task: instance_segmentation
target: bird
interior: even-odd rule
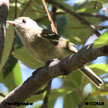
[[[43,63],[54,59],[56,58],[58,59],[62,59],[73,54],[78,52],[78,50],[76,49],[74,44],[70,42],[66,39],[64,37],[60,36],[48,29],[43,28],[37,24],[37,22],[28,17],[19,17],[12,21],[7,21],[7,23],[13,25],[15,29],[16,32],[20,38],[25,48],[32,57],[36,60]],[[88,66],[84,65],[81,69],[80,67],[81,72],[90,79],[93,84],[98,88],[99,88],[104,84],[103,80],[96,75]]]

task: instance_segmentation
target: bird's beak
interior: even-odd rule
[[[15,21],[7,21],[5,22],[14,26],[16,25]]]

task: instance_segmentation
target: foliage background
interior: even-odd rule
[[[100,106],[96,105],[92,106],[83,105],[83,108],[87,108],[91,107],[96,108],[107,108],[108,106],[108,101],[107,97],[108,91],[107,81],[108,83],[107,76],[108,69],[107,62],[107,58],[105,58],[106,62],[102,64],[93,64],[92,62],[87,65],[99,76],[105,81],[105,86],[100,89],[100,90],[90,83],[90,81],[78,70],[76,70],[68,76],[61,76],[57,78],[59,79],[54,79],[52,85],[52,89],[51,94],[49,98],[49,108],[57,108],[59,107],[54,105],[59,97],[62,101],[58,103],[61,104],[63,108],[77,108],[80,103],[80,106],[83,101],[90,102],[100,102],[100,101],[104,102],[104,106]],[[21,65],[20,60],[23,64],[32,69],[36,69],[44,64],[39,63],[29,56],[29,55],[24,48],[19,38],[16,33],[14,49],[8,63],[7,67],[1,72],[0,73],[0,82],[5,85],[8,90],[7,92],[2,85],[1,87],[0,85],[0,92],[7,95],[10,91],[14,89],[18,86],[23,82],[21,72]],[[75,13],[79,13],[80,17],[84,18],[86,20],[97,27],[97,31],[101,29],[101,23],[107,20],[108,18],[105,19],[104,16],[106,16],[107,18],[108,12],[108,1],[106,0],[59,0],[56,2],[58,2],[65,7],[69,8],[69,9]],[[81,21],[59,8],[57,8],[56,22],[58,31],[60,35],[62,35],[66,38],[68,38],[71,42],[75,43],[77,48],[83,47],[85,43],[90,36],[94,35],[94,31],[91,31],[90,27],[81,23]],[[43,7],[41,0],[18,0],[17,7],[17,16],[27,16],[37,21],[41,26],[50,28],[50,24]],[[13,39],[14,41],[14,31],[12,27],[8,25],[7,26],[7,32],[5,46],[2,59],[2,64],[0,68],[0,72],[2,67],[6,61],[10,51],[12,44]],[[26,100],[26,101],[31,102],[39,102],[39,104],[35,104],[34,106],[31,106],[31,108],[39,108],[45,95],[45,92],[39,95],[35,95]],[[15,10],[15,0],[11,0],[10,5],[9,13],[8,16],[8,20],[14,20],[16,11]],[[108,33],[108,31],[106,31],[103,35],[102,39],[100,38],[96,40],[95,45],[94,47],[98,47],[102,45],[106,45],[108,41],[107,37]],[[47,4],[49,10],[51,13],[52,6],[51,4]],[[93,37],[88,41],[90,42],[94,39]],[[28,68],[25,74],[29,73]],[[103,15],[103,18],[98,16]],[[59,86],[55,87],[58,83]],[[30,2],[28,6],[27,7],[28,2]],[[2,98],[4,97],[0,97],[0,101]],[[86,14],[84,16],[84,13],[88,13]],[[86,100],[84,99],[88,96]]]

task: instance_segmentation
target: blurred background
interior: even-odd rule
[[[95,108],[107,108],[108,106],[108,97],[107,99],[108,91],[108,68],[107,61],[108,61],[107,57],[103,56],[104,57],[99,57],[95,60],[89,63],[88,64],[89,67],[99,76],[104,80],[105,84],[101,89],[98,89],[92,84],[90,82],[79,70],[76,70],[69,75],[67,76],[60,76],[52,80],[51,88],[52,90],[49,99],[48,104],[49,108],[90,108],[88,107]],[[10,47],[11,41],[12,43],[11,36],[15,35],[14,45],[14,49],[12,52],[12,54],[9,59],[6,67],[0,75],[0,93],[6,95],[11,91],[21,84],[23,82],[29,77],[31,76],[33,71],[40,67],[45,65],[36,61],[31,57],[29,55],[24,48],[17,34],[14,34],[13,28],[7,24],[7,33],[6,37],[7,41],[7,52]],[[106,0],[58,0],[57,2],[65,7],[70,9],[72,12],[76,13],[85,20],[96,27],[100,34],[104,36],[105,37],[104,35],[108,34],[107,27],[108,29],[108,1]],[[72,15],[68,14],[69,13],[63,10],[64,9],[57,8],[56,11],[56,18],[55,23],[57,27],[57,29],[60,35],[64,36],[66,38],[70,41],[74,43],[77,49],[81,49],[84,46],[93,43],[97,38],[95,32],[91,31],[90,27],[84,24]],[[17,3],[17,11],[15,11],[15,0],[11,0],[10,3],[10,7],[8,15],[8,20],[11,20],[15,19],[15,13],[17,13],[17,17],[22,16],[27,16],[33,19],[39,23],[41,27],[47,28],[47,26],[50,30],[50,24],[46,14],[43,7],[41,0],[18,0]],[[40,108],[43,102],[43,99],[46,93],[47,92],[43,92],[43,93],[36,95],[32,96],[25,101],[30,102],[35,103],[31,106],[22,106],[19,108]],[[84,105],[80,107],[78,107],[84,100],[88,95],[88,98],[84,101],[89,102],[104,102],[104,106],[98,105],[90,106]],[[47,4],[49,11],[52,12],[52,10],[53,6],[51,4]],[[98,39],[99,45],[96,46],[99,46],[105,44],[101,38],[99,41]],[[0,100],[1,100],[5,97],[1,96],[0,96]],[[5,51],[4,59],[7,56]],[[104,38],[108,43],[108,38]],[[43,87],[39,89],[42,89],[46,86]]]

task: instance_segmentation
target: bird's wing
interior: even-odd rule
[[[74,44],[70,42],[66,39],[62,37],[61,37],[55,33],[47,29],[43,29],[42,33],[41,34],[43,38],[45,38],[58,47],[66,49],[74,53],[78,52],[77,51],[77,49],[76,49]]]
[[[43,29],[42,34],[41,32],[42,37],[47,39],[52,43],[55,45],[57,45],[60,38],[60,36],[53,32],[47,29]]]

